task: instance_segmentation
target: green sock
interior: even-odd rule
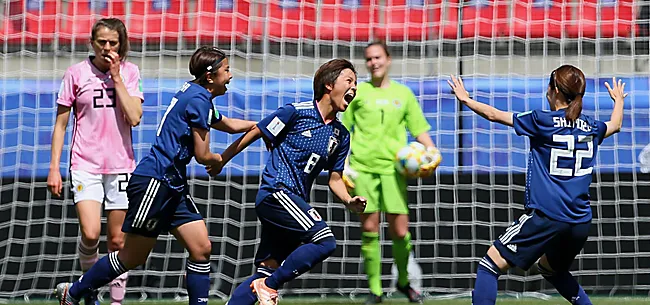
[[[412,249],[410,232],[407,232],[403,239],[393,239],[392,248],[394,261],[396,265],[398,272],[398,284],[401,288],[409,283],[408,274],[408,266],[409,256]]]
[[[367,275],[370,292],[376,295],[383,295],[381,280],[381,257],[379,239],[379,234],[375,232],[362,232],[362,245],[361,249],[364,259],[364,267]]]

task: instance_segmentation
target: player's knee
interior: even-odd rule
[[[86,245],[96,245],[99,241],[99,237],[100,233],[99,230],[96,230],[84,228],[81,230],[81,234],[82,242]]]
[[[545,266],[542,262],[538,261],[535,265],[535,266],[537,270],[544,278],[548,278],[554,276],[556,272],[549,266]]]
[[[268,258],[260,263],[259,266],[263,268],[274,270],[279,268],[280,266],[280,265],[276,260],[272,258]]]
[[[361,225],[363,232],[379,232],[379,224],[378,220],[373,217],[369,217],[362,221],[362,225]]]
[[[211,243],[208,239],[194,246],[190,249],[187,250],[189,250],[190,258],[193,260],[198,261],[202,261],[209,260],[211,255]]]
[[[401,240],[405,239],[405,238],[409,232],[408,228],[403,228],[405,229],[397,229],[392,232],[391,233],[391,238],[394,240]]]
[[[107,240],[107,247],[109,251],[118,251],[122,249],[124,245],[124,238],[121,234],[120,236],[111,236],[109,240]]]

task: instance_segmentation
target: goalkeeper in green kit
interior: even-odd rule
[[[408,297],[410,302],[422,303],[422,295],[412,288],[409,282],[407,268],[411,247],[411,238],[408,227],[409,213],[407,201],[407,178],[398,172],[395,167],[396,152],[407,145],[407,129],[416,140],[427,147],[427,154],[431,163],[422,165],[419,172],[420,177],[430,176],[441,161],[440,155],[428,133],[431,127],[427,122],[415,96],[409,88],[390,79],[388,75],[391,59],[386,45],[381,42],[373,42],[365,48],[366,66],[371,76],[370,81],[359,84],[357,94],[343,115],[343,123],[351,133],[351,144],[349,162],[344,171],[344,180],[349,189],[356,195],[365,197],[368,201],[364,213],[360,215],[362,231],[362,253],[369,284],[370,294],[366,304],[374,304],[383,302],[383,294],[381,280],[381,257],[379,239],[379,228],[380,212],[384,212],[389,223],[389,232],[393,242],[393,257],[398,270],[397,289]]]

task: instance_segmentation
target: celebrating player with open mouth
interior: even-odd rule
[[[77,305],[79,299],[104,285],[125,272],[145,263],[160,234],[169,231],[183,244],[189,253],[186,281],[190,305],[197,305],[208,301],[211,245],[205,223],[189,193],[185,168],[194,156],[199,163],[209,166],[221,163],[221,155],[210,152],[209,143],[210,139],[209,130],[213,128],[231,133],[239,133],[254,127],[255,122],[224,118],[213,106],[212,98],[225,94],[227,85],[232,77],[228,60],[224,52],[216,48],[202,47],[196,51],[190,60],[189,69],[195,80],[185,83],[172,99],[159,125],[154,143],[150,151],[138,164],[128,184],[127,191],[129,205],[122,231],[126,233],[124,249],[105,256],[92,266],[80,280],[74,283],[62,283],[58,285],[56,291],[61,305]]]
[[[236,141],[223,152],[221,166],[209,170],[214,174],[220,172],[223,165],[253,142],[262,137],[271,144],[271,154],[263,172],[262,181],[256,200],[256,211],[262,225],[261,241],[255,257],[257,272],[237,287],[228,303],[232,305],[251,305],[258,301],[262,305],[275,305],[278,300],[277,290],[285,283],[310,270],[315,265],[323,261],[333,253],[336,247],[336,240],[328,225],[308,202],[312,184],[323,169],[330,171],[329,185],[331,190],[353,212],[363,212],[366,202],[364,197],[350,197],[342,178],[342,173],[349,148],[349,133],[335,115],[345,110],[356,94],[356,73],[353,65],[345,59],[334,59],[321,66],[314,75],[314,100],[286,105],[260,121],[257,126]]]
[[[66,129],[72,108],[74,108],[74,129],[71,147],[70,178],[72,183],[73,199],[79,220],[81,235],[78,247],[78,253],[81,269],[85,273],[98,259],[99,238],[101,230],[101,210],[103,202],[107,218],[107,247],[109,252],[119,251],[123,246],[124,235],[121,230],[128,205],[126,187],[135,165],[131,134],[131,128],[139,124],[142,114],[143,94],[140,87],[140,72],[135,64],[125,61],[129,48],[128,35],[124,24],[120,19],[109,18],[98,20],[92,28],[90,43],[95,54],[66,70],[57,101],[58,106],[55,127],[53,132],[50,170],[47,181],[50,192],[55,196],[62,195],[62,180],[59,166]],[[124,297],[128,273],[124,273],[113,281],[110,286],[111,304],[121,304]],[[86,305],[98,302],[94,294],[90,294],[85,300]]]
[[[590,202],[589,187],[592,181],[592,173],[599,146],[604,139],[619,131],[622,125],[625,84],[614,79],[612,86],[605,84],[614,102],[614,109],[608,122],[598,121],[582,114],[582,102],[586,85],[585,77],[582,71],[572,65],[563,65],[551,73],[546,96],[552,111],[535,110],[516,114],[499,110],[491,106],[472,100],[464,87],[462,80],[452,76],[449,83],[458,100],[478,114],[491,121],[514,127],[516,133],[530,138],[530,150],[527,173],[525,204],[527,211],[499,237],[479,264],[475,286],[472,296],[472,305],[492,305],[496,303],[498,277],[512,266],[527,270],[537,261],[537,267],[544,278],[554,285],[560,294],[572,304],[581,305],[592,304],[585,292],[569,271],[574,258],[582,249],[588,237],[592,216]]]

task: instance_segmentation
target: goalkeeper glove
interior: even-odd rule
[[[346,158],[345,165],[343,173],[343,180],[348,189],[351,190],[355,188],[354,180],[358,179],[358,174],[355,170],[350,167],[349,162],[349,158]]]
[[[425,163],[420,166],[419,177],[423,178],[431,176],[440,163],[442,159],[441,155],[439,151],[436,147],[428,147],[426,152],[423,158]]]

